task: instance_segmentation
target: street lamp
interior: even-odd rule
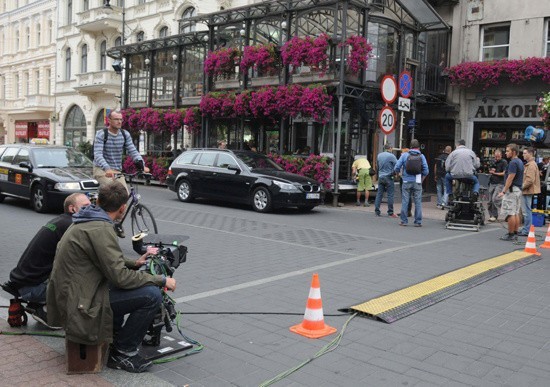
[[[125,1],[123,0],[122,3],[121,10],[122,8],[122,27],[121,42],[123,46],[125,43],[125,29],[126,25],[125,20]],[[113,11],[113,9],[111,5],[110,4],[110,0],[104,0],[103,8],[107,10]]]

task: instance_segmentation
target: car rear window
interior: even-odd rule
[[[197,154],[196,152],[185,152],[178,158],[177,163],[178,164],[191,164],[193,160]]]
[[[198,161],[198,165],[207,166],[214,166],[214,161],[217,155],[217,153],[211,152],[206,152],[201,154],[200,153],[200,157]]]
[[[12,163],[13,160],[19,149],[20,148],[10,147],[6,149],[6,150],[2,155],[2,157],[0,161],[8,163]]]

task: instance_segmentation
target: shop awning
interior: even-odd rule
[[[421,29],[426,30],[449,29],[449,26],[432,7],[426,0],[396,0],[408,14],[418,22]]]

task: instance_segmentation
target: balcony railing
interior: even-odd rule
[[[419,69],[417,78],[418,92],[422,94],[428,94],[440,96],[446,95],[447,87],[447,78],[444,73],[444,69],[439,66],[438,65],[426,62],[422,62]]]
[[[97,32],[105,30],[114,30],[122,28],[122,14],[102,7],[97,7],[77,14],[76,26],[82,31],[89,32]]]
[[[24,108],[27,110],[48,109],[52,109],[55,107],[54,102],[54,97],[49,95],[27,95],[24,104]]]
[[[107,70],[102,70],[102,71],[78,74],[76,75],[77,83],[74,88],[81,94],[94,94],[98,93],[115,94],[120,92],[121,82],[120,76],[113,71]]]

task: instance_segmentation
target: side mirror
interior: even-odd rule
[[[233,166],[229,165],[227,168],[228,170],[235,171],[237,175],[241,173],[241,169],[237,166]]]
[[[23,161],[19,163],[19,167],[26,168],[30,171],[28,172],[32,172],[33,167],[32,166],[29,161]]]

